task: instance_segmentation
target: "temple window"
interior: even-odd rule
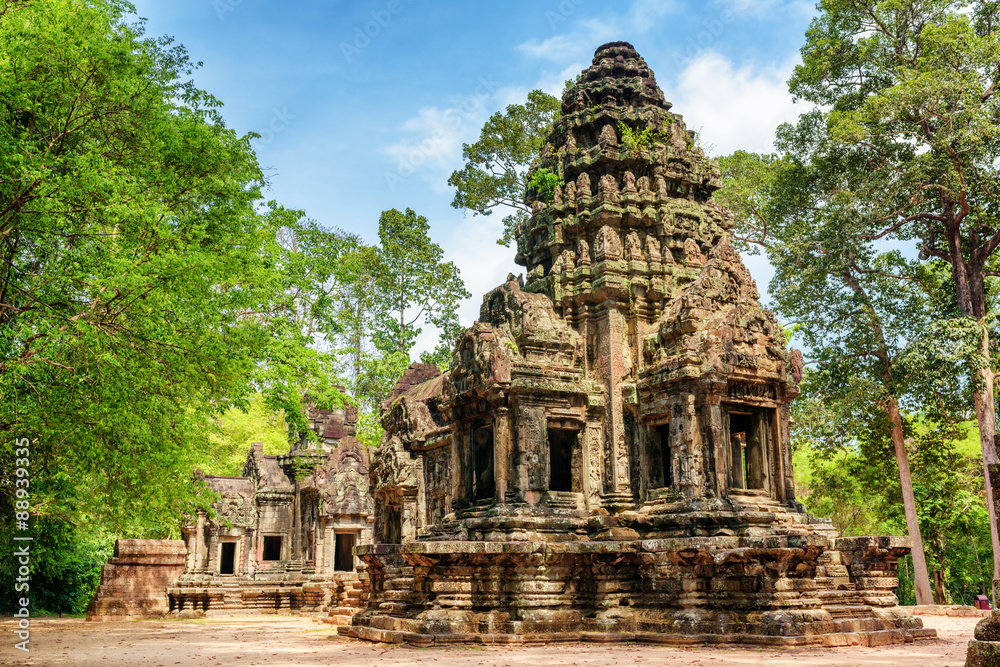
[[[767,421],[764,410],[748,408],[729,411],[729,435],[731,454],[730,486],[735,489],[746,489],[767,490],[767,455],[766,457]]]
[[[262,556],[262,561],[280,561],[282,552],[282,536],[267,535],[263,537]]]

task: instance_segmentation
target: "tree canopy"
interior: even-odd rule
[[[513,211],[503,219],[504,232],[498,243],[505,246],[510,246],[517,225],[528,218],[530,211],[525,203],[525,196],[528,186],[528,166],[538,155],[544,141],[561,108],[561,100],[539,90],[532,90],[523,105],[509,105],[504,113],[495,112],[482,128],[479,140],[472,144],[463,144],[464,167],[451,174],[448,184],[457,188],[452,207],[468,209],[479,215],[491,215],[494,210],[502,206]]]

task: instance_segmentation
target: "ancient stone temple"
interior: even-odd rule
[[[221,496],[214,519],[202,513],[182,530],[187,544],[187,561],[183,576],[166,589],[170,612],[237,610],[282,610],[327,611],[344,617],[360,604],[362,586],[352,551],[356,545],[371,542],[373,516],[369,484],[368,455],[365,446],[354,437],[358,409],[350,406],[339,410],[309,410],[309,418],[319,443],[302,438],[285,456],[266,455],[258,442],[249,451],[241,477],[202,476],[211,489]]]
[[[896,560],[910,550],[904,537],[839,538],[828,521],[812,518],[795,499],[789,438],[789,402],[796,396],[799,367],[789,354],[783,330],[770,312],[760,307],[754,282],[731,245],[726,218],[711,199],[720,175],[658,88],[651,69],[628,43],[606,44],[563,96],[562,111],[530,172],[535,186],[526,195],[534,214],[518,231],[516,261],[528,270],[485,295],[479,321],[459,336],[449,372],[413,365],[383,407],[385,437],[370,466],[376,505],[375,544],[356,548],[371,578],[370,598],[345,633],[368,639],[409,642],[611,640],[785,644],[891,643],[934,634],[896,605]]]

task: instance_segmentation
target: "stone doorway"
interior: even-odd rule
[[[493,498],[496,493],[495,488],[494,465],[494,431],[492,426],[478,426],[473,429],[473,445],[472,449],[473,467],[473,482],[472,487],[474,500],[481,500]]]
[[[655,472],[653,488],[667,488],[673,486],[672,463],[670,443],[670,425],[667,423],[656,426],[655,435],[653,439]]]
[[[767,457],[768,410],[741,406],[728,409],[729,435],[731,456],[730,485],[732,489],[764,490],[768,488]]]
[[[574,430],[554,428],[548,428],[547,435],[549,450],[549,490],[557,492],[572,492],[579,490],[573,487],[576,476],[573,469],[573,462],[578,436],[578,431]]]
[[[220,560],[220,569],[219,571],[221,575],[231,575],[235,574],[235,568],[236,542],[224,542],[219,546],[221,547]]]
[[[335,533],[334,571],[355,571],[353,551],[357,541],[357,533]]]

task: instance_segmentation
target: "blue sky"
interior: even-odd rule
[[[513,264],[513,250],[496,245],[502,215],[478,217],[450,207],[454,192],[445,182],[452,171],[461,167],[461,144],[474,142],[488,115],[523,100],[534,87],[558,95],[564,82],[589,65],[596,46],[612,40],[631,41],[653,70],[661,88],[690,128],[701,129],[705,141],[718,156],[739,149],[769,151],[776,126],[807,110],[792,101],[786,85],[814,11],[814,3],[800,0],[634,0],[626,3],[591,0],[508,0],[504,2],[432,2],[428,0],[291,0],[282,3],[257,0],[133,0],[149,35],[173,35],[203,67],[195,75],[196,83],[223,101],[225,122],[241,134],[252,131],[263,135],[253,144],[271,185],[268,196],[329,226],[356,233],[369,242],[377,242],[377,221],[382,210],[408,207],[429,218],[432,238],[459,267],[473,297],[463,305],[459,315],[466,326],[476,318],[483,293],[522,269]],[[746,261],[764,293],[771,272],[761,258]],[[429,331],[417,342],[420,349],[432,346],[434,335]]]

